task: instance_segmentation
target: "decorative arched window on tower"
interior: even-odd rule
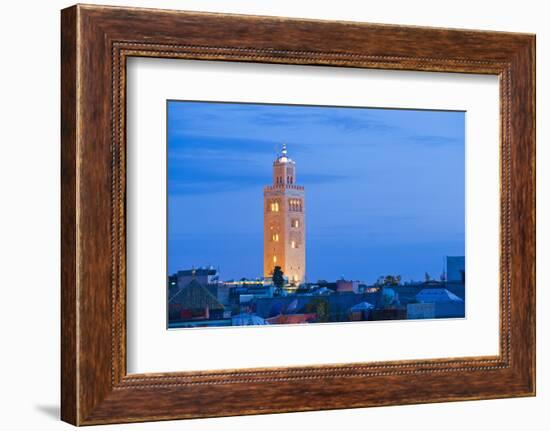
[[[289,199],[288,202],[289,210],[291,211],[298,212],[302,212],[302,200],[300,199]]]
[[[272,212],[278,212],[279,210],[279,205],[278,201],[271,201],[269,205],[269,210]]]

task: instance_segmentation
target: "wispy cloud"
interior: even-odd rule
[[[213,181],[200,181],[192,182],[184,180],[178,180],[170,181],[168,187],[169,196],[186,195],[204,195],[222,193],[244,189],[253,187],[260,188],[264,182],[260,179],[250,176],[245,177],[230,177]]]
[[[169,146],[168,151],[170,161],[195,160],[200,159],[205,157],[209,159],[215,158],[232,159],[241,159],[252,155],[265,154],[274,154],[278,148],[280,148],[281,143],[260,138],[256,139],[212,136],[188,134],[169,135]]]
[[[323,107],[291,105],[262,105],[214,104],[190,102],[173,102],[169,107],[169,129],[172,136],[183,136],[193,134],[235,136],[243,137],[252,134],[261,135],[267,133],[273,133],[282,134],[287,136],[310,130],[314,128],[329,135],[345,132],[350,133],[366,131],[380,133],[386,133],[395,129],[395,125],[384,121],[372,114],[368,109],[362,108]]]
[[[299,176],[300,183],[309,185],[318,184],[332,183],[338,181],[344,180],[350,178],[345,175],[340,175],[321,173],[311,174],[306,173]]]
[[[422,144],[430,146],[447,145],[464,145],[464,141],[463,137],[455,136],[428,135],[427,135],[413,135],[406,138],[407,141],[418,144]]]

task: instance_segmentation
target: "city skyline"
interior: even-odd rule
[[[346,278],[372,282],[380,275],[401,274],[403,281],[423,279],[426,271],[435,279],[442,273],[444,256],[464,254],[464,112],[445,111],[393,110],[385,109],[168,101],[168,272],[173,273],[180,269],[212,265],[219,268],[223,280],[262,277],[263,217],[262,187],[271,180],[271,164],[284,142],[300,166],[296,180],[307,188],[308,212],[307,243],[307,280]]]

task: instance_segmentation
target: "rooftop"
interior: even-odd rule
[[[431,288],[427,289],[423,289],[416,295],[416,299],[420,302],[426,303],[435,302],[464,302],[461,298],[444,288]]]
[[[208,267],[210,268],[196,268],[178,271],[177,274],[179,276],[200,276],[215,275],[217,274],[217,270],[212,267]]]
[[[180,289],[168,299],[170,304],[179,304],[186,309],[203,309],[207,307],[212,310],[223,310],[224,306],[204,287],[196,280],[193,280],[184,287]]]

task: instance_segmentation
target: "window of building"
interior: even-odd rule
[[[270,210],[273,212],[278,212],[279,210],[279,203],[275,201],[270,203]]]
[[[302,210],[302,200],[300,199],[290,199],[288,200],[289,210],[292,211],[297,212],[301,212]]]
[[[291,243],[291,248],[296,249],[294,248],[298,248],[297,245],[296,241],[292,240]]]
[[[273,256],[273,263],[276,264],[277,262],[277,257],[275,256]]]
[[[288,202],[289,207],[290,211],[292,211],[296,212],[301,211],[301,206],[302,204],[300,199],[289,199]]]
[[[291,222],[291,227],[295,228],[299,228],[300,226],[300,221],[297,219],[293,219]]]
[[[279,237],[278,233],[274,233],[272,236],[272,241],[278,242],[279,241]]]

